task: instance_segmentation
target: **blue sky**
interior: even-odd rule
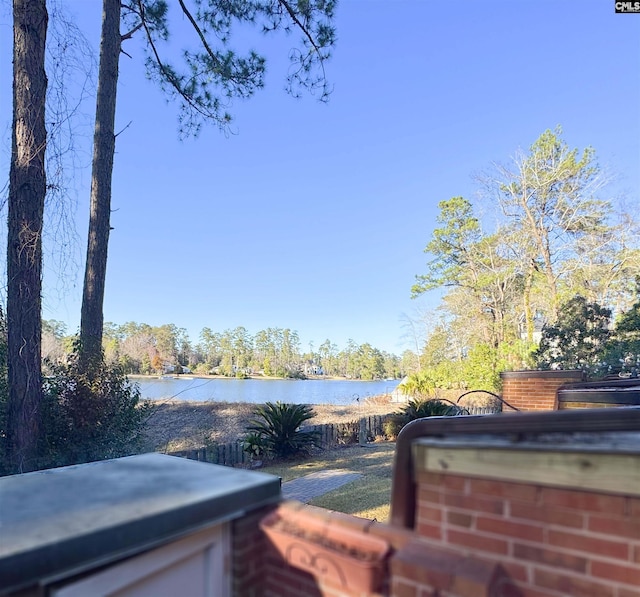
[[[287,52],[297,39],[266,40],[258,35],[252,45],[265,49],[269,69],[265,88],[249,101],[233,104],[235,134],[227,137],[206,126],[197,139],[178,140],[176,106],[166,102],[160,90],[144,78],[142,52],[136,39],[128,42],[121,63],[117,129],[128,128],[118,137],[112,200],[113,212],[104,319],[115,322],[173,323],[188,330],[194,341],[204,325],[218,331],[243,324],[252,334],[271,325],[298,330],[304,347],[330,339],[342,347],[349,338],[400,354],[409,345],[403,337],[404,316],[437,305],[437,296],[409,299],[414,276],[423,272],[427,257],[422,251],[435,225],[438,202],[460,194],[475,201],[477,185],[472,176],[497,161],[505,163],[520,148],[526,149],[546,129],[561,125],[570,147],[594,146],[600,162],[618,177],[612,193],[624,193],[630,206],[638,204],[640,181],[640,15],[615,15],[613,0],[460,0],[452,3],[429,0],[342,0],[336,16],[338,43],[326,72],[335,89],[327,106],[307,97],[296,101],[283,92]],[[63,275],[49,263],[45,277],[44,318],[66,321],[71,333],[78,328],[89,195],[89,169],[78,170],[75,185],[78,242],[73,251],[75,266],[66,267]],[[2,117],[2,172],[5,179],[10,147],[10,61],[5,57],[0,74]],[[90,43],[98,45],[100,2],[66,0]],[[10,21],[6,5],[0,14],[0,51],[10,57]]]

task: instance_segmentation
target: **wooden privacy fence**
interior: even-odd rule
[[[384,435],[384,425],[386,420],[393,415],[377,415],[361,418],[359,420],[346,423],[315,425],[303,427],[303,431],[316,432],[318,436],[317,445],[325,450],[334,446],[359,443],[364,444]],[[196,449],[168,452],[169,455],[183,457],[194,460],[229,466],[247,465],[251,462],[251,458],[243,449],[243,441],[239,439],[235,442],[204,447]],[[461,415],[491,414],[496,412],[494,408],[482,407],[464,407]]]
[[[318,436],[317,446],[325,449],[342,444],[364,443],[384,434],[383,428],[385,420],[389,415],[377,415],[363,418],[358,421],[345,423],[316,425],[303,427],[302,430],[308,432],[316,432]],[[251,460],[249,455],[243,449],[243,441],[239,439],[235,442],[210,446],[196,449],[168,452],[169,455],[183,457],[194,460],[230,466],[249,464]]]
[[[459,404],[458,406],[462,411],[459,415],[478,415],[495,414],[501,412],[501,404],[496,407],[490,406],[466,406]]]
[[[373,415],[375,416],[365,417],[353,422],[334,424],[314,425],[303,428],[304,431],[315,432],[318,437],[317,445],[323,448],[328,448],[337,445],[360,443],[366,443],[384,435],[384,423],[390,415]]]

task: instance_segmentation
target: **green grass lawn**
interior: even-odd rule
[[[313,505],[386,523],[389,517],[393,459],[395,448],[395,442],[370,443],[366,446],[347,446],[325,451],[318,455],[302,460],[292,461],[262,468],[261,471],[282,477],[283,483],[310,473],[333,469],[344,469],[362,474],[362,478],[316,498],[309,503]]]

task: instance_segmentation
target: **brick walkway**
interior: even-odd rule
[[[312,499],[356,480],[362,477],[361,473],[356,473],[346,470],[329,470],[312,473],[284,483],[282,485],[282,496],[286,499],[292,499],[307,503]]]

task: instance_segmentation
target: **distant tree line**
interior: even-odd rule
[[[315,349],[312,344],[304,351],[297,331],[286,328],[266,328],[253,335],[242,326],[217,332],[207,327],[203,328],[196,343],[191,341],[186,330],[173,324],[154,326],[144,323],[128,322],[122,325],[106,323],[104,329],[103,348],[106,361],[120,365],[125,372],[131,374],[151,374],[169,371],[181,372],[184,366],[197,373],[213,373],[229,376],[242,376],[259,373],[268,376],[299,378],[314,376],[333,376],[364,380],[397,378],[403,375],[404,368],[400,357],[375,348],[370,343],[358,344],[351,339],[343,349],[327,339]],[[72,337],[67,337],[64,324],[54,320],[43,321],[43,355],[48,362],[62,362],[72,345]]]

